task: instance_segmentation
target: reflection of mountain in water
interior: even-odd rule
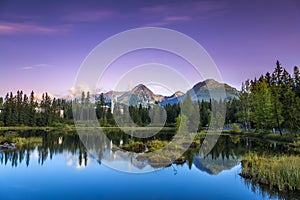
[[[195,155],[194,158],[193,165],[194,163],[195,167],[202,171],[206,172],[209,174],[214,175],[218,174],[224,170],[228,170],[236,166],[241,160],[241,158],[233,157],[228,158],[230,159],[224,158],[224,159],[220,156],[216,159],[212,159],[212,157],[210,156],[205,158],[201,157]]]
[[[30,141],[32,137],[37,137],[43,139],[38,143],[29,143],[25,145],[17,146],[16,150],[0,152],[0,165],[9,165],[15,167],[24,162],[28,167],[31,162],[37,162],[40,166],[50,159],[57,156],[64,156],[69,164],[78,168],[82,168],[90,163],[94,158],[99,164],[107,162],[110,166],[114,165],[119,169],[121,164],[124,169],[133,171],[148,170],[151,166],[146,162],[138,161],[135,153],[127,152],[115,147],[121,144],[128,144],[133,137],[114,129],[108,129],[103,136],[90,131],[83,135],[82,134],[80,139],[76,132],[70,133],[35,131],[24,131],[20,135]],[[200,170],[212,174],[217,174],[224,170],[230,169],[238,164],[242,156],[250,150],[259,154],[265,153],[290,152],[289,147],[282,144],[271,143],[245,137],[235,136],[221,136],[207,157],[203,158],[198,156],[199,148],[189,150],[183,155],[187,159],[190,169],[192,164]],[[173,131],[162,131],[150,139],[157,139],[166,141],[172,139],[173,135]],[[146,139],[142,138],[137,141],[146,142],[149,138]],[[88,146],[89,151],[86,150]]]
[[[103,163],[103,161],[110,164],[110,166],[112,166],[116,165],[115,168],[119,168],[121,166],[116,166],[119,165],[121,161],[124,164],[126,165],[123,167],[130,171],[134,170],[134,168],[141,169],[145,168],[147,165],[148,164],[142,161],[138,161],[133,153],[128,153],[128,152],[118,148],[119,147],[114,146],[112,141],[111,140],[109,145],[108,143],[108,148],[104,151],[102,152],[102,156],[101,160]]]

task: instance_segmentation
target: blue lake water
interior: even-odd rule
[[[11,152],[0,152],[0,199],[114,199],[271,199],[278,199],[278,195],[269,193],[246,181],[238,175],[241,171],[240,158],[238,155],[231,154],[231,156],[214,155],[208,155],[205,159],[197,156],[197,154],[193,155],[192,160],[182,165],[171,164],[171,166],[147,173],[135,174],[114,170],[93,158],[87,154],[83,155],[79,147],[75,145],[71,147],[72,143],[70,139],[67,144],[54,142],[46,145],[31,145],[30,147],[16,150]],[[128,169],[135,167],[132,165],[128,165]]]

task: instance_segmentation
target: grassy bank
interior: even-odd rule
[[[283,190],[296,191],[296,190],[300,191],[300,156],[295,155],[265,156],[260,156],[256,154],[250,154],[243,157],[242,166],[242,172],[240,175],[245,178],[250,179],[255,182],[261,184],[268,185],[272,188],[276,188],[283,192]]]
[[[14,126],[4,127],[0,127],[0,131],[18,131],[35,130],[41,130],[45,131],[58,130],[75,130],[75,126],[71,125],[64,125],[60,126],[42,126],[40,127],[36,126],[32,127],[28,126]]]
[[[11,132],[5,135],[4,136],[0,135],[0,144],[7,143],[13,143],[19,146],[21,145],[30,144],[37,144],[42,143],[42,137],[30,137],[28,138],[20,137],[17,133]]]
[[[242,131],[224,130],[226,131],[222,131],[222,135],[234,135],[243,136],[251,138],[255,138],[264,141],[276,142],[283,143],[291,145],[291,147],[300,147],[300,134],[283,134],[282,136],[278,133],[274,133],[256,132],[248,132]]]

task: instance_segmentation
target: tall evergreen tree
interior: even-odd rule
[[[273,123],[273,116],[272,107],[271,92],[267,85],[266,81],[262,80],[261,82],[255,82],[253,88],[255,92],[252,95],[252,100],[251,98],[253,110],[252,113],[252,117],[253,121],[258,129],[268,130],[269,129],[273,126],[272,121]]]
[[[34,92],[32,91],[29,98],[29,105],[28,112],[29,122],[28,122],[30,126],[35,126],[36,124],[36,113],[35,109],[37,108],[37,105],[35,101]]]
[[[283,74],[283,70],[279,62],[278,60],[276,63],[276,67],[273,73],[272,72],[271,84],[272,100],[273,104],[273,108],[274,118],[276,126],[282,136],[282,124],[284,120],[284,118],[282,115],[283,108],[282,101],[283,97],[282,92],[283,79],[282,78]]]
[[[294,79],[293,87],[293,91],[294,91],[297,97],[300,97],[300,74],[299,69],[296,65],[294,68],[293,80]]]

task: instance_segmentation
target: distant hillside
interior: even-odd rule
[[[226,100],[230,100],[234,98],[238,98],[239,94],[238,90],[232,87],[227,84],[218,82],[213,79],[207,79],[207,80],[200,82],[194,85],[192,89],[188,91],[192,97],[193,100],[197,100],[196,99],[200,100],[209,101],[211,97],[210,92],[215,94],[217,98],[221,98],[225,88],[226,98]],[[195,94],[196,96],[192,95]]]
[[[151,90],[144,85],[143,84],[139,84],[130,91],[126,92],[117,98],[117,102],[122,104],[129,105],[137,105],[141,104],[145,106],[150,105],[155,103],[155,101],[159,101],[163,99],[163,96],[154,94]]]
[[[160,102],[159,100],[159,104],[164,106],[169,103],[170,104],[174,104],[179,102],[179,98],[185,95],[184,94],[184,93],[180,91],[175,92],[173,95],[169,96],[165,96]]]
[[[141,104],[144,106],[152,105],[157,101],[159,105],[174,104],[183,101],[188,93],[189,93],[193,100],[205,101],[209,101],[211,97],[209,92],[213,92],[218,99],[218,95],[221,98],[225,88],[226,100],[230,100],[234,98],[238,98],[239,94],[238,90],[224,83],[220,83],[212,79],[207,79],[207,80],[200,82],[196,84],[189,90],[185,94],[180,91],[175,92],[173,95],[169,96],[158,95],[153,93],[149,88],[142,84],[140,84],[135,87],[130,91],[119,92],[117,91],[110,91],[103,94],[107,102],[110,102],[113,97],[119,104],[130,105],[137,105]]]
[[[227,84],[221,83],[218,82],[213,79],[207,79],[207,80],[200,82],[196,84],[189,90],[188,90],[186,94],[178,96],[177,98],[173,98],[169,99],[170,98],[164,98],[164,100],[159,104],[164,105],[165,105],[169,103],[172,104],[177,103],[184,100],[186,96],[187,93],[189,93],[193,101],[199,100],[200,101],[204,100],[205,101],[209,101],[211,98],[210,92],[215,94],[215,97],[219,99],[221,98],[224,91],[225,89],[226,99],[227,100],[231,100],[234,98],[238,98],[239,94],[238,90],[232,87]]]

